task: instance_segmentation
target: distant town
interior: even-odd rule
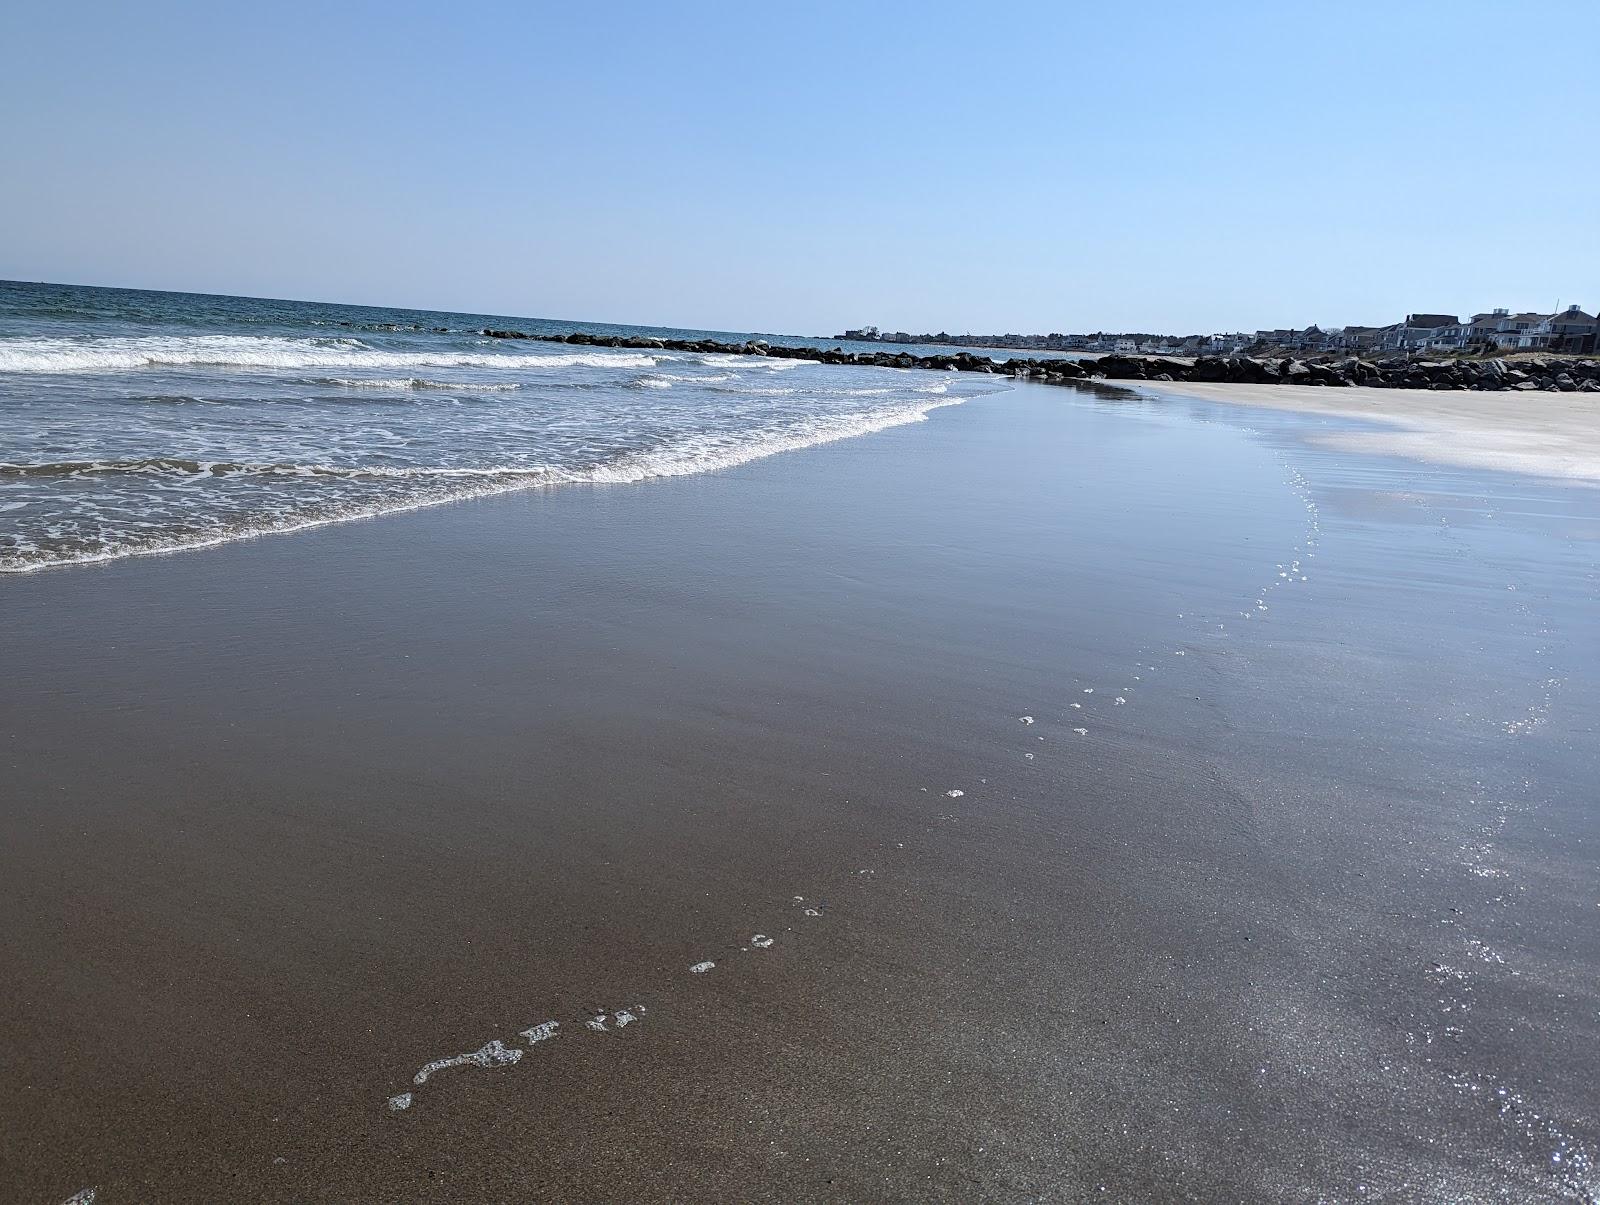
[[[1389,325],[1267,330],[1175,336],[1145,333],[951,335],[946,332],[930,333],[886,332],[872,326],[846,331],[835,338],[870,343],[941,345],[1075,352],[1183,356],[1251,355],[1280,350],[1306,355],[1325,354],[1374,355],[1390,353],[1417,353],[1497,355],[1517,352],[1594,353],[1600,336],[1600,320],[1575,304],[1552,313],[1514,312],[1502,308],[1464,318],[1452,314],[1415,313]]]

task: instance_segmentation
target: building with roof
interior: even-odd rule
[[[1399,350],[1419,350],[1424,348],[1450,346],[1453,331],[1461,325],[1457,315],[1431,313],[1407,314],[1404,321],[1386,330],[1383,347]]]
[[[1527,333],[1534,347],[1544,350],[1579,353],[1593,352],[1596,348],[1597,328],[1600,328],[1600,320],[1584,312],[1579,305],[1573,304],[1563,311],[1549,315]]]

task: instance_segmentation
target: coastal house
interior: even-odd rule
[[[1269,347],[1297,351],[1322,351],[1330,345],[1328,334],[1314,324],[1302,330],[1292,328],[1268,330],[1257,330],[1252,342]]]
[[[1495,338],[1503,322],[1509,319],[1509,311],[1505,308],[1497,308],[1489,312],[1474,314],[1471,318],[1458,324],[1451,332],[1452,339],[1451,346],[1463,350],[1473,349],[1486,350],[1495,346]]]
[[[1540,346],[1535,330],[1550,316],[1532,311],[1502,315],[1492,336],[1493,346],[1505,350],[1530,350]]]
[[[1312,325],[1297,333],[1292,346],[1298,350],[1313,351],[1324,350],[1328,344],[1328,335],[1316,325]]]
[[[1563,311],[1549,315],[1526,333],[1533,347],[1544,350],[1579,353],[1596,351],[1596,336],[1600,320],[1584,312],[1579,305],[1573,304]]]
[[[1380,345],[1391,327],[1350,325],[1329,334],[1329,349],[1343,350],[1358,354],[1369,350]]]
[[[1543,350],[1582,353],[1595,350],[1600,321],[1572,304],[1563,311],[1549,314],[1534,312],[1513,313],[1503,307],[1476,314],[1445,329],[1426,328],[1417,319],[1438,317],[1428,315],[1412,316],[1405,343],[1396,346],[1474,351],[1502,350],[1515,351]]]
[[[1387,330],[1382,346],[1395,350],[1416,350],[1449,346],[1453,330],[1461,325],[1458,315],[1431,313],[1407,314],[1403,322]]]

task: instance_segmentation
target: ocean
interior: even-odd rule
[[[751,356],[600,349],[485,338],[482,330],[512,328],[532,334],[569,331],[841,346],[835,341],[193,294],[0,282],[0,572],[18,572],[198,547],[507,491],[579,483],[630,483],[728,467],[771,454],[921,420],[932,409],[1007,387],[1001,380],[969,374],[832,366]]]

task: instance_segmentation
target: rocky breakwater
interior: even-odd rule
[[[965,351],[919,357],[906,352],[851,352],[761,341],[734,342],[591,334],[531,335],[520,331],[484,329],[483,336],[504,339],[529,339],[585,346],[762,356],[840,364],[1012,375],[1058,385],[1082,385],[1106,381],[1277,384],[1311,387],[1367,386],[1385,388],[1600,392],[1600,362],[1565,357],[1427,361],[1400,359],[1320,358],[1200,357],[1192,360],[1172,357],[1109,355],[1091,359],[1012,359],[1001,362]]]
[[[631,336],[596,335],[580,332],[563,335],[532,335],[517,331],[486,329],[481,332],[485,337],[505,339],[528,339],[585,346],[634,349],[655,349],[684,352],[762,356],[787,359],[801,359],[825,363],[992,373],[1008,370],[988,358],[967,352],[921,357],[903,353],[850,353],[837,348],[829,350],[812,347],[768,343],[764,339],[735,343],[707,339],[693,340]]]
[[[1600,392],[1600,362],[1560,357],[1515,359],[1367,360],[1354,357],[1309,359],[1241,357],[1202,357],[1192,360],[1157,357],[1109,356],[1077,364],[1082,373],[1114,380],[1178,381],[1335,387],[1364,386],[1368,387],[1449,390],[1548,390],[1570,392]],[[1063,373],[1058,363],[1046,364],[1046,371]]]

